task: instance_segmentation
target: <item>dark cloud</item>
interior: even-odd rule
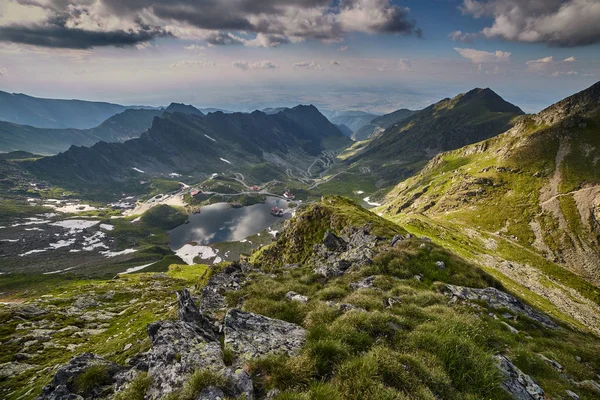
[[[241,44],[268,47],[275,47],[283,44],[310,39],[326,41],[341,41],[347,32],[360,32],[411,35],[421,36],[421,31],[409,17],[409,10],[393,4],[391,0],[44,0],[14,0],[19,3],[44,9],[48,15],[47,19],[32,25],[24,25],[14,20],[11,25],[0,26],[0,41],[7,41],[53,47],[86,48],[105,45],[126,46],[169,34],[174,36],[187,35],[203,36],[207,43],[214,46]],[[255,39],[246,39],[236,32],[256,34]],[[118,30],[103,27],[124,26]]]
[[[55,48],[88,49],[93,47],[110,46],[122,47],[135,45],[139,43],[148,41],[160,36],[169,36],[166,32],[159,30],[144,30],[136,32],[119,30],[113,31],[92,31],[75,28],[68,28],[59,25],[37,26],[22,26],[14,25],[10,26],[0,27],[0,41],[4,41],[39,46]]]
[[[551,46],[570,47],[589,45],[600,43],[600,4],[599,0],[464,0],[462,8],[463,13],[472,15],[477,18],[484,17],[492,17],[494,21],[492,25],[483,29],[482,34],[490,38],[498,37],[506,40],[535,43],[544,43]]]

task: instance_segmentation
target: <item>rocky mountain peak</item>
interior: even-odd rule
[[[597,83],[586,89],[564,99],[545,109],[538,114],[536,118],[538,122],[552,125],[572,116],[579,114],[586,114],[598,110],[600,107],[600,82]]]

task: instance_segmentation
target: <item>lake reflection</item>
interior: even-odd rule
[[[171,249],[176,250],[191,242],[195,242],[204,245],[229,241],[238,241],[261,232],[282,218],[271,216],[271,209],[276,206],[282,209],[288,209],[287,201],[278,198],[268,197],[265,203],[235,209],[225,202],[202,207],[201,212],[190,216],[190,223],[179,226],[169,232],[169,242]],[[283,218],[287,218],[291,215],[286,213]]]

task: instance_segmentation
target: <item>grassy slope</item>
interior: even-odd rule
[[[227,303],[235,307],[243,297],[245,310],[296,323],[308,329],[307,343],[297,357],[271,356],[251,361],[244,367],[252,376],[257,394],[264,394],[274,386],[283,392],[276,399],[436,399],[509,399],[500,387],[501,378],[491,358],[495,352],[505,353],[526,373],[530,374],[552,398],[562,396],[565,389],[575,390],[582,399],[595,399],[596,394],[588,388],[575,386],[540,358],[539,353],[562,364],[566,373],[576,381],[591,379],[600,367],[600,340],[590,334],[576,331],[566,325],[558,331],[549,330],[528,318],[506,319],[503,310],[487,309],[484,304],[468,306],[450,303],[440,291],[444,283],[475,287],[502,286],[494,277],[446,249],[417,238],[408,239],[394,248],[384,245],[371,266],[350,269],[343,277],[327,280],[314,274],[306,259],[327,228],[339,232],[345,228],[370,223],[372,231],[387,239],[405,230],[343,198],[327,197],[320,203],[303,207],[276,242],[253,256],[256,266],[268,273],[253,274],[251,282],[240,291],[227,293]],[[66,333],[54,333],[51,340],[59,346],[80,345],[73,351],[36,344],[41,352],[30,361],[37,367],[14,379],[0,382],[0,393],[7,398],[32,398],[51,377],[56,365],[83,351],[92,351],[121,363],[149,345],[144,328],[146,324],[157,319],[174,317],[173,291],[185,287],[200,289],[210,274],[205,266],[172,266],[168,274],[138,274],[114,280],[61,280],[57,277],[42,277],[26,286],[20,277],[11,277],[0,289],[15,288],[7,301],[25,300],[58,307],[52,313],[31,320],[47,319],[57,324],[54,328],[72,325],[82,327],[84,321],[60,314],[80,296],[91,295],[105,304],[88,309],[115,312],[107,330],[96,335],[79,339]],[[22,336],[25,331],[16,331],[18,322],[28,327],[28,321],[14,319],[9,308],[4,306],[0,312],[3,324],[0,339],[4,344],[11,335]],[[352,290],[348,284],[369,276],[377,276],[373,289]],[[193,374],[187,387],[199,387],[217,377]],[[291,290],[310,297],[307,304],[287,300],[284,295]],[[3,352],[1,361],[11,361],[20,347],[14,342]],[[352,304],[365,310],[341,313],[331,302]],[[291,270],[279,266],[283,262],[303,262],[299,268]],[[399,298],[400,302],[390,307],[385,304],[389,297]],[[520,330],[518,334],[510,333],[505,322]],[[446,269],[438,269],[436,261],[444,261]],[[140,382],[140,393],[148,385]],[[412,278],[419,273],[420,281]]]

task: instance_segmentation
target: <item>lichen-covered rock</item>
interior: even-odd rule
[[[226,397],[225,393],[219,388],[213,386],[209,386],[211,387],[204,388],[198,395],[195,400],[224,400]]]
[[[285,295],[286,299],[287,299],[291,301],[296,301],[302,303],[307,303],[309,299],[308,297],[297,293],[292,291],[290,291]]]
[[[450,285],[446,285],[450,293],[451,301],[464,300],[470,300],[468,301],[479,300],[488,303],[492,308],[499,309],[507,309],[514,313],[524,315],[539,322],[546,327],[557,330],[558,326],[547,315],[537,311],[531,307],[525,304],[513,296],[494,288],[489,287],[484,289],[479,289]]]
[[[495,355],[494,358],[498,366],[504,377],[504,381],[501,384],[502,388],[512,396],[516,400],[544,400],[544,392],[538,384],[529,376],[525,374],[503,355]]]
[[[196,371],[209,369],[217,371],[225,368],[221,346],[205,317],[199,312],[187,291],[178,292],[179,314],[180,321],[160,321],[147,325],[147,331],[152,343],[152,347],[138,363],[147,366],[148,373],[152,378],[152,383],[149,389],[149,399],[158,399],[182,387],[188,375]]]
[[[116,379],[116,375],[122,372],[124,368],[95,354],[89,353],[85,353],[75,357],[67,364],[60,367],[50,383],[43,388],[42,392],[37,398],[37,400],[64,400],[95,399],[102,398],[113,392],[113,385]],[[78,384],[78,379],[92,367],[96,367],[98,376],[93,378],[98,382],[94,387],[84,387]]]
[[[224,325],[225,345],[237,353],[242,359],[246,359],[269,354],[278,353],[297,354],[305,342],[306,336],[306,330],[299,326],[285,321],[269,318],[262,315],[245,312],[235,309],[230,309],[226,316]]]
[[[13,362],[9,362],[0,364],[0,379],[10,378],[34,367],[34,366],[25,363]],[[27,359],[32,356],[26,355],[30,357],[20,357],[23,359]]]

